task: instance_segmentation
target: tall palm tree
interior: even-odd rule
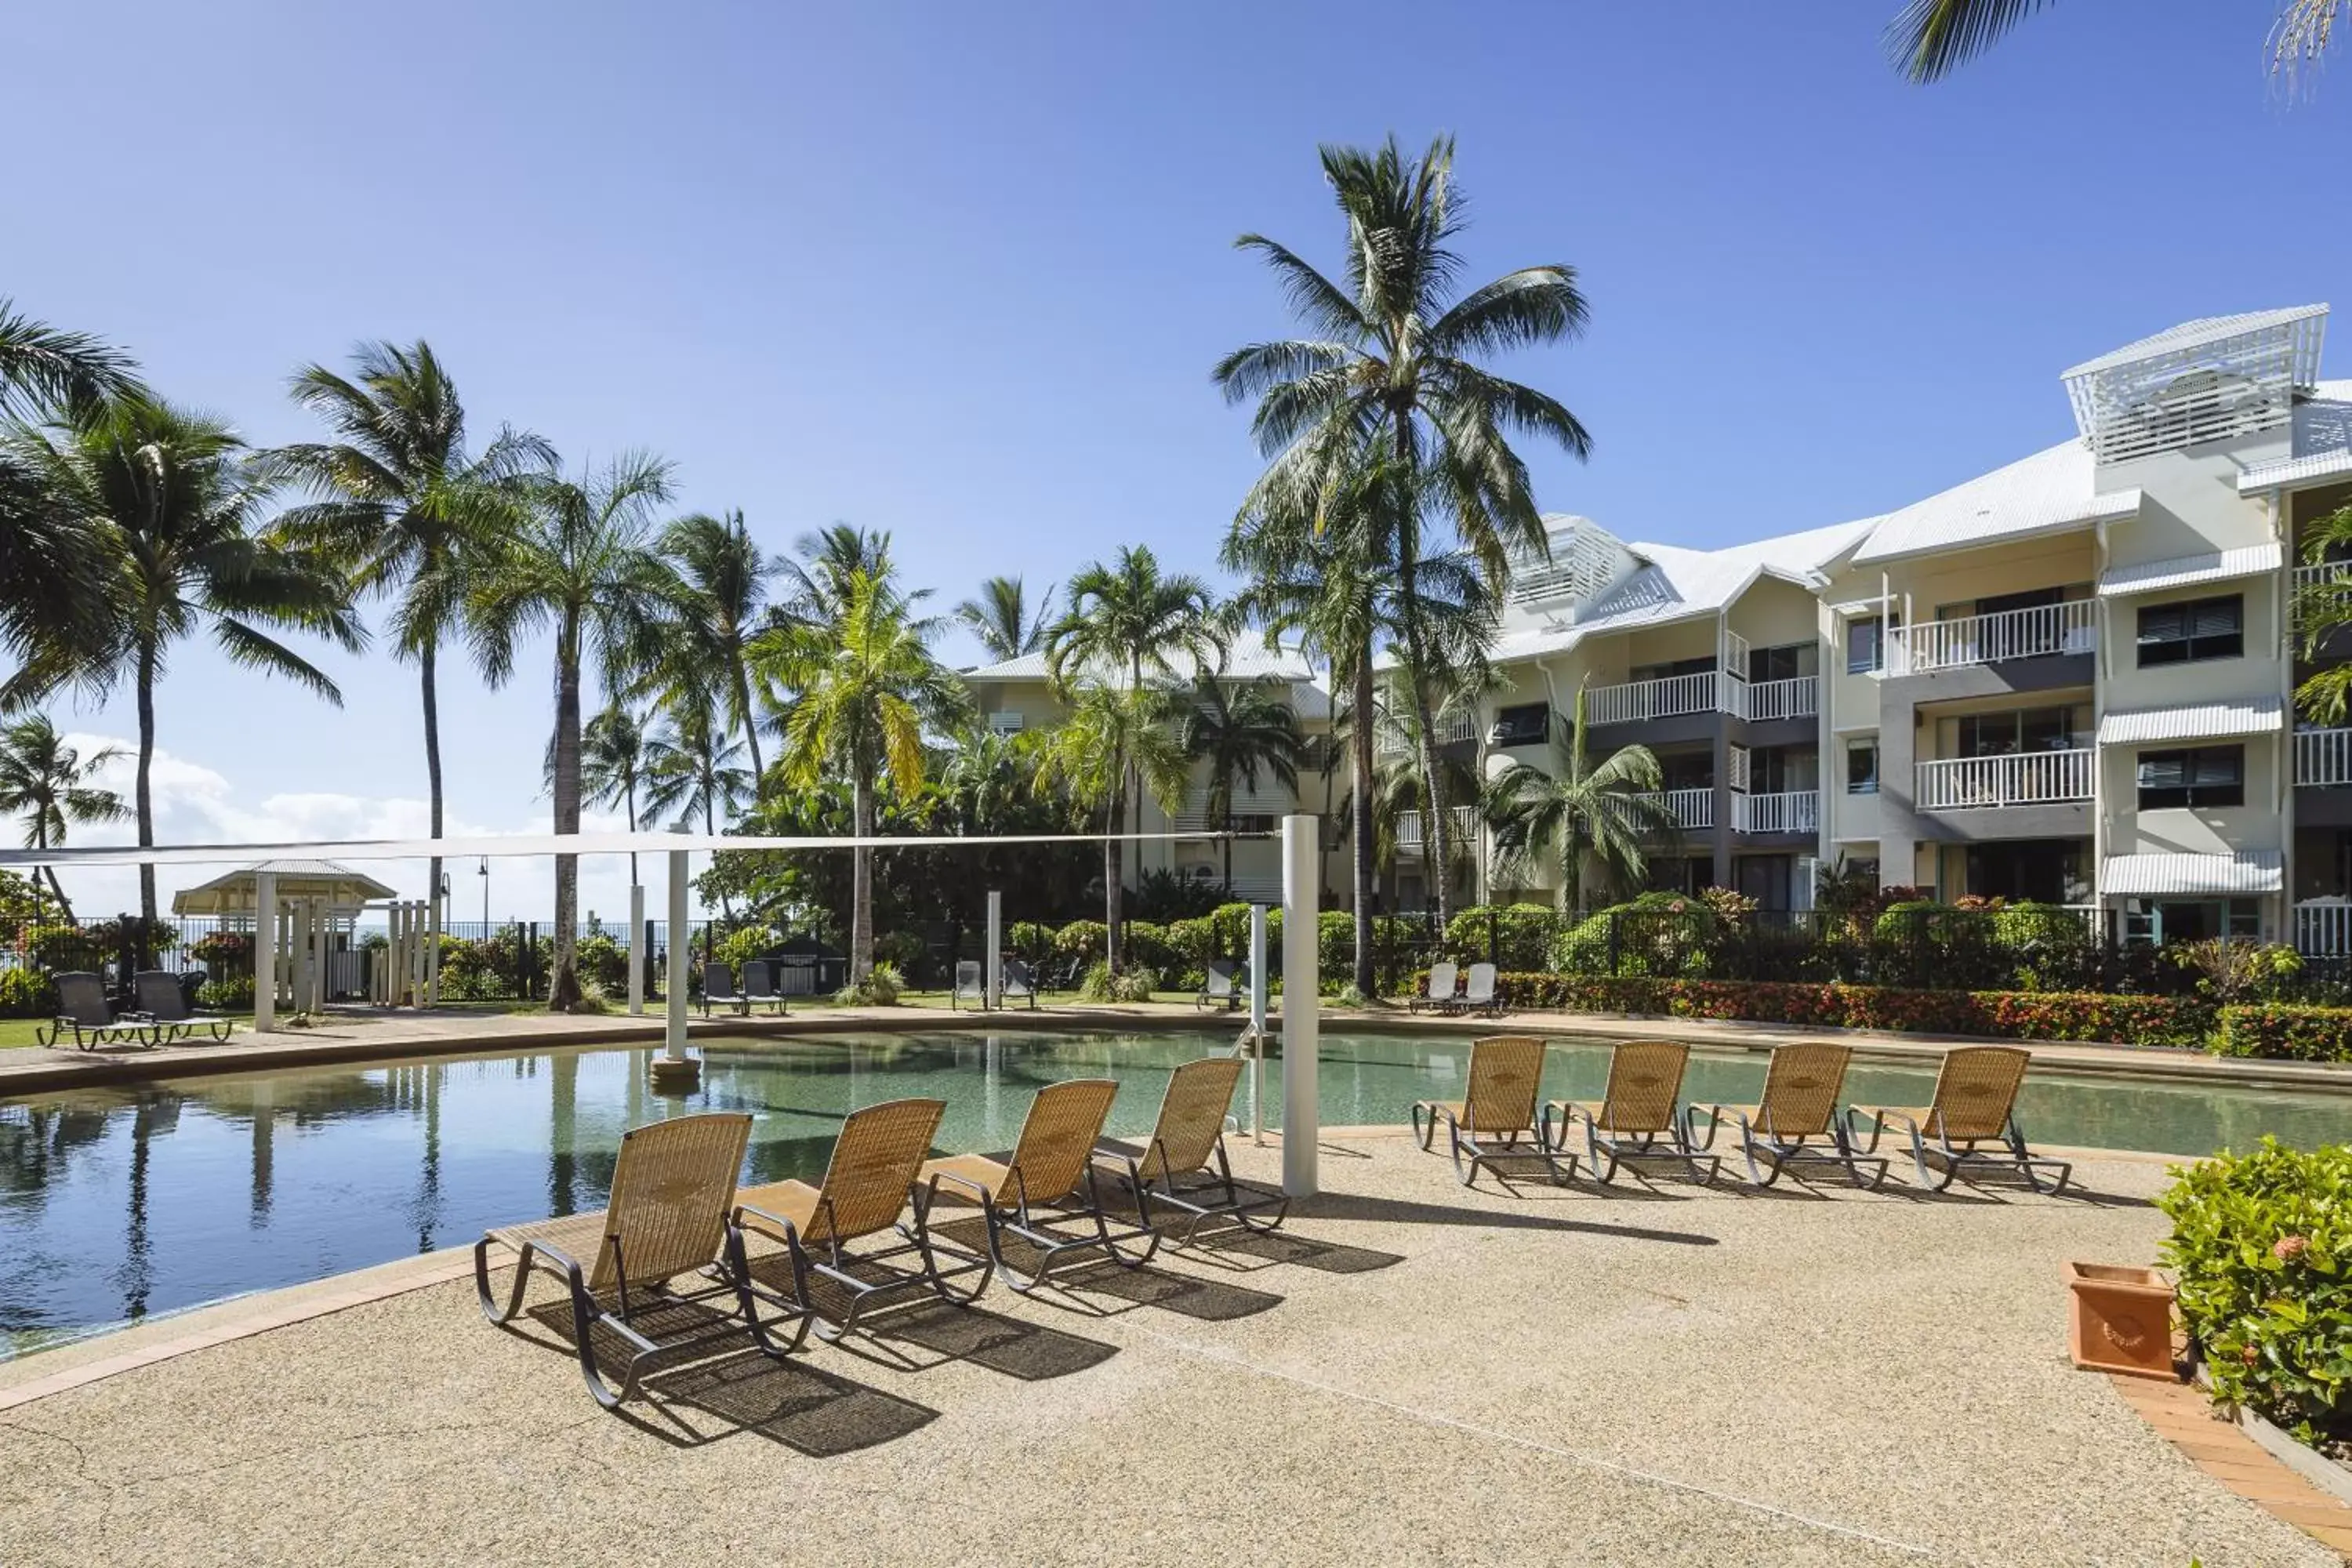
[[[1181,721],[1181,746],[1187,758],[1206,764],[1208,815],[1230,835],[1236,785],[1254,793],[1263,773],[1294,791],[1306,750],[1292,707],[1260,682],[1229,682],[1204,674],[1196,680]],[[1223,884],[1232,887],[1233,839],[1223,839]]]
[[[1483,806],[1501,857],[1525,864],[1555,858],[1561,874],[1563,906],[1581,914],[1585,907],[1585,865],[1594,860],[1610,885],[1625,886],[1640,879],[1645,865],[1644,844],[1675,837],[1679,830],[1672,809],[1659,795],[1664,773],[1654,752],[1640,745],[1624,746],[1596,764],[1589,759],[1584,691],[1579,688],[1572,721],[1553,714],[1559,766],[1555,773],[1516,761],[1489,783]]]
[[[1171,816],[1180,804],[1190,775],[1190,759],[1177,734],[1183,719],[1181,700],[1163,688],[1137,685],[1115,686],[1088,679],[1074,689],[1071,710],[1049,735],[1041,752],[1041,778],[1059,784],[1079,807],[1103,810],[1107,836],[1119,833],[1125,803],[1130,796],[1150,798]],[[1106,959],[1115,973],[1123,966],[1124,948],[1119,921],[1118,838],[1107,837],[1106,868],[1108,909]]]
[[[699,816],[705,835],[716,835],[720,817],[731,820],[739,804],[751,789],[751,777],[740,764],[744,749],[731,739],[708,701],[673,705],[666,730],[648,739],[645,797],[648,815],[665,815],[675,811],[681,825]]]
[[[1178,678],[1180,659],[1197,671],[1222,662],[1225,635],[1207,584],[1192,574],[1164,575],[1149,546],[1122,547],[1111,563],[1092,563],[1069,580],[1065,612],[1047,631],[1045,647],[1049,681],[1066,694],[1082,680],[1098,685],[1124,680],[1129,692],[1141,692],[1149,678],[1169,681]],[[1109,961],[1115,972],[1122,963],[1123,843],[1128,802],[1143,786],[1139,773],[1122,771],[1126,759],[1115,752],[1106,759],[1113,778],[1128,780],[1109,796],[1105,841],[1105,893]]]
[[[584,805],[623,807],[627,830],[634,836],[639,826],[638,801],[646,783],[650,761],[647,739],[642,721],[625,706],[615,701],[587,721],[583,730],[581,753],[582,796]],[[631,886],[639,886],[637,854],[630,853]],[[554,766],[551,735],[547,767],[551,793]]]
[[[2305,530],[2304,550],[2306,565],[2336,569],[2315,573],[2295,591],[2292,619],[2304,659],[2323,666],[2295,688],[2296,705],[2305,718],[2328,727],[2342,726],[2352,712],[2352,665],[2326,658],[2330,646],[2339,642],[2346,628],[2352,627],[2352,566],[2345,563],[2352,558],[2352,504],[2316,521]]]
[[[264,468],[318,498],[280,516],[272,535],[323,555],[350,574],[355,595],[399,596],[389,627],[395,657],[418,666],[431,837],[444,835],[445,800],[437,697],[437,655],[461,614],[467,577],[488,534],[513,522],[525,479],[553,466],[553,449],[537,436],[504,428],[478,457],[467,450],[466,412],[453,380],[429,344],[421,339],[410,346],[375,341],[355,348],[350,377],[314,363],[299,370],[289,384],[291,398],[329,426],[331,441],[289,445],[261,456]],[[442,861],[436,856],[428,867],[428,888],[442,887]]]
[[[583,667],[594,663],[607,692],[625,685],[622,659],[649,643],[648,626],[672,615],[680,595],[679,582],[654,548],[654,510],[671,500],[671,465],[648,454],[633,452],[576,477],[542,476],[530,483],[519,527],[493,541],[469,575],[466,618],[467,633],[489,684],[500,686],[513,672],[518,644],[526,635],[551,630],[554,644],[553,816],[557,834],[579,832],[583,798],[582,731]],[[582,1000],[576,968],[578,892],[577,856],[560,855],[555,866],[555,943],[549,1004],[552,1011],[569,1011]]]
[[[851,565],[825,584],[831,620],[788,619],[755,638],[751,652],[754,672],[769,689],[793,693],[784,728],[783,772],[791,784],[805,789],[846,773],[852,787],[853,831],[861,840],[874,834],[877,786],[885,775],[902,796],[919,787],[926,773],[925,730],[949,726],[963,707],[961,683],[930,651],[940,623],[914,614],[913,597],[860,565]],[[871,978],[874,947],[872,851],[861,844],[853,850],[850,977],[854,985]]]
[[[119,795],[92,783],[99,772],[125,754],[118,747],[107,746],[85,758],[61,738],[46,714],[33,714],[0,729],[0,811],[25,816],[26,847],[41,851],[65,844],[68,824],[116,821],[129,815]],[[73,920],[73,910],[52,866],[36,868],[33,879],[37,921],[40,880],[44,873],[67,921]]]
[[[847,602],[851,577],[861,573],[875,583],[887,584],[909,606],[929,597],[929,590],[908,590],[898,585],[890,533],[839,522],[798,536],[792,554],[776,562],[781,588],[771,621],[822,626],[837,620]]]
[[[1259,254],[1281,279],[1293,310],[1314,337],[1250,344],[1228,353],[1213,373],[1230,401],[1257,399],[1252,431],[1270,465],[1242,510],[1274,498],[1294,511],[1311,510],[1340,470],[1366,466],[1380,444],[1418,483],[1394,490],[1402,504],[1391,520],[1405,604],[1412,603],[1427,521],[1441,518],[1476,557],[1499,598],[1514,558],[1546,559],[1548,542],[1512,433],[1550,440],[1580,460],[1590,453],[1591,437],[1579,419],[1552,396],[1490,372],[1478,362],[1499,352],[1565,342],[1582,333],[1589,310],[1571,267],[1551,263],[1517,269],[1454,299],[1460,261],[1452,247],[1464,225],[1453,189],[1454,142],[1441,136],[1418,158],[1408,159],[1392,137],[1376,152],[1326,145],[1319,156],[1349,232],[1343,289],[1287,247],[1261,235],[1243,235],[1236,247]],[[1433,808],[1432,851],[1441,864],[1450,860],[1434,727],[1423,713],[1422,767]],[[1408,613],[1403,637],[1412,668],[1430,668],[1427,631]],[[1437,901],[1441,919],[1448,910],[1442,880]]]
[[[1002,662],[1043,650],[1052,619],[1055,590],[1051,586],[1042,595],[1034,614],[1028,608],[1023,578],[997,576],[983,580],[976,597],[961,602],[952,612],[954,618],[971,633],[992,660]]]
[[[348,583],[329,561],[262,535],[258,521],[268,487],[247,463],[244,445],[226,424],[156,401],[134,398],[85,407],[44,431],[21,428],[4,437],[8,451],[60,504],[100,530],[115,557],[101,634],[90,640],[39,646],[11,685],[17,691],[38,692],[69,681],[99,694],[127,679],[134,691],[139,735],[134,801],[140,846],[154,844],[152,772],[156,736],[155,691],[175,643],[205,630],[231,662],[289,678],[340,707],[340,689],[323,671],[262,628],[288,628],[326,637],[350,652],[362,647],[365,636],[349,603]],[[151,924],[157,915],[153,866],[141,866],[142,915]]]
[[[1987,50],[2028,16],[2043,8],[2049,0],[1911,0],[1886,27],[1885,42],[1892,62],[1914,83],[1935,82]],[[2345,0],[2287,0],[2273,24],[2268,43],[2274,70],[2292,72],[2298,65],[2317,60],[2332,44],[2334,26],[2345,7]]]
[[[718,517],[698,513],[676,519],[662,533],[661,548],[675,564],[686,587],[685,607],[674,634],[667,642],[665,664],[672,685],[680,675],[688,682],[715,686],[724,707],[726,726],[740,731],[749,752],[754,794],[764,788],[764,769],[746,647],[759,631],[776,570],[751,537],[740,509]]]

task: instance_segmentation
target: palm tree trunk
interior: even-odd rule
[[[75,919],[73,910],[53,867],[46,868],[49,888],[59,907],[59,919],[62,923],[71,924]]]
[[[1124,831],[1128,773],[1123,751],[1113,758],[1113,784],[1107,814],[1105,849],[1105,899],[1107,934],[1107,961],[1111,973],[1117,974],[1122,966],[1124,948],[1121,927],[1123,909],[1123,845],[1118,836]]]
[[[152,639],[142,638],[137,650],[136,708],[139,731],[139,752],[135,781],[135,806],[139,845],[151,848],[155,841],[151,781],[155,736],[153,690],[156,674],[156,649]],[[155,868],[152,862],[140,865],[142,928],[136,944],[141,968],[148,966],[148,942],[157,913]]]
[[[757,733],[757,724],[745,668],[739,650],[733,668],[736,700],[740,712],[753,772],[753,799],[756,805],[764,798],[765,770]]]
[[[1352,701],[1356,716],[1350,738],[1351,799],[1354,902],[1356,916],[1355,948],[1355,981],[1358,991],[1368,999],[1378,994],[1374,966],[1374,839],[1372,807],[1374,678],[1370,638],[1356,651]]]
[[[1426,818],[1424,826],[1424,875],[1433,884],[1436,918],[1441,931],[1450,922],[1450,841],[1436,756],[1436,745],[1426,687],[1427,652],[1417,606],[1418,516],[1409,513],[1396,518],[1400,597],[1409,645],[1407,678],[1420,736],[1420,753]],[[1398,452],[1410,468],[1418,461],[1410,406],[1399,405],[1393,415]]]
[[[430,837],[438,841],[444,831],[444,785],[439,744],[436,672],[436,639],[428,633],[419,651],[424,738],[428,780]],[[438,909],[443,881],[443,859],[436,855],[428,863],[428,897]]]
[[[850,940],[850,981],[855,985],[869,980],[873,966],[872,849],[861,845],[853,850],[852,909]],[[853,771],[853,832],[860,839],[872,836],[874,813],[874,763],[861,744],[856,751]]]
[[[581,676],[578,653],[578,616],[568,612],[559,636],[554,791],[554,824],[557,834],[577,834],[581,818]],[[578,894],[577,856],[559,855],[556,858],[553,961],[549,1000],[550,1011],[570,1011],[581,999],[575,956]]]

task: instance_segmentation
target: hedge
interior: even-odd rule
[[[2217,1052],[2228,1056],[2327,1062],[2352,1061],[2352,1008],[2265,1004],[2225,1006],[2221,1011]]]
[[[1737,982],[1507,973],[1498,977],[1498,995],[1507,1008],[1619,1013],[2014,1038],[2201,1047],[2215,1026],[2217,1008],[2204,998],[2079,994],[1916,990],[1819,983]]]

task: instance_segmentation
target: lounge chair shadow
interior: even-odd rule
[[[1280,1304],[1282,1296],[1213,1280],[1202,1279],[1150,1266],[1130,1268],[1101,1258],[1082,1258],[1055,1268],[1046,1285],[1031,1297],[1090,1317],[1112,1317],[1148,1305],[1204,1321],[1228,1321],[1255,1314]],[[985,1247],[984,1222],[976,1217],[933,1221],[932,1232],[957,1246],[978,1251]],[[1035,1255],[1015,1237],[1003,1240],[1008,1262],[1026,1273],[1035,1266]],[[1091,1297],[1108,1297],[1117,1305],[1108,1305]]]
[[[1691,1246],[1719,1246],[1719,1239],[1707,1234],[1568,1219],[1509,1209],[1476,1209],[1402,1199],[1369,1197],[1348,1194],[1328,1193],[1298,1201],[1292,1211],[1297,1217],[1576,1233]],[[1558,1189],[1563,1197],[1592,1195],[1587,1188],[1575,1191]]]
[[[1404,1261],[1402,1255],[1312,1238],[1289,1232],[1261,1233],[1234,1225],[1202,1231],[1180,1256],[1191,1259],[1222,1266],[1236,1257],[1252,1260],[1250,1269],[1288,1265],[1335,1274],[1354,1274],[1379,1270]]]
[[[931,1300],[878,1318],[873,1337],[887,1343],[912,1345],[934,1357],[931,1366],[961,1360],[1023,1381],[1036,1382],[1065,1376],[1097,1365],[1118,1352],[1115,1345],[976,1307],[959,1307]]]

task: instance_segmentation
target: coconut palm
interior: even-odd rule
[[[682,595],[678,580],[654,548],[654,510],[671,499],[671,466],[647,454],[633,452],[576,477],[543,476],[530,481],[518,527],[492,541],[468,575],[466,631],[488,683],[498,687],[512,675],[519,644],[527,635],[551,631],[555,655],[552,793],[554,828],[561,835],[579,832],[583,800],[582,743],[583,669],[593,663],[608,692],[625,686],[624,658],[650,643],[650,626],[672,616]],[[582,1000],[576,968],[578,889],[576,855],[559,855],[555,866],[555,942],[549,1003],[552,1011],[569,1011]]]
[[[647,739],[642,721],[626,705],[613,703],[586,722],[583,730],[581,751],[582,795],[584,806],[622,807],[627,829],[634,836],[639,826],[638,798],[646,787],[650,763]],[[639,886],[637,854],[630,853],[631,886]],[[551,792],[554,766],[551,736],[546,767]]]
[[[665,647],[666,684],[699,683],[715,686],[723,706],[726,729],[740,731],[750,756],[751,786],[755,794],[764,788],[764,769],[746,648],[760,628],[775,568],[751,538],[740,510],[718,517],[698,513],[677,519],[664,531],[660,546],[677,569],[686,589],[685,609]]]
[[[467,577],[488,535],[513,522],[525,479],[553,466],[553,449],[537,436],[504,428],[478,456],[467,449],[466,412],[452,378],[428,342],[403,345],[380,341],[357,346],[349,377],[319,364],[305,365],[290,380],[291,399],[328,426],[331,441],[289,445],[262,456],[264,468],[317,498],[281,515],[272,531],[278,539],[326,556],[350,574],[355,595],[398,597],[389,626],[394,655],[418,667],[431,837],[444,835],[445,801],[437,697],[438,654],[462,611]],[[428,868],[428,888],[440,889],[442,861],[436,856]]]
[[[680,826],[689,826],[699,816],[704,834],[716,835],[722,818],[731,821],[740,802],[751,792],[751,776],[740,764],[745,750],[730,737],[711,701],[677,703],[669,709],[669,721],[663,731],[647,739],[645,796],[648,815],[676,814]]]
[[[1048,586],[1033,614],[1028,608],[1024,582],[1020,576],[997,576],[982,580],[978,595],[959,604],[952,612],[955,620],[974,636],[992,660],[1002,662],[1043,650],[1053,616],[1055,588]]]
[[[1380,445],[1414,482],[1391,488],[1400,504],[1390,520],[1406,605],[1410,607],[1429,525],[1442,520],[1475,557],[1498,597],[1515,558],[1545,559],[1549,546],[1524,463],[1508,438],[1517,433],[1553,442],[1580,460],[1590,453],[1591,437],[1580,420],[1551,395],[1493,374],[1478,362],[1499,352],[1562,342],[1581,334],[1589,310],[1571,268],[1559,263],[1519,268],[1454,299],[1462,216],[1453,191],[1453,141],[1441,136],[1419,158],[1408,159],[1392,138],[1376,152],[1326,145],[1319,155],[1349,232],[1343,289],[1279,242],[1251,233],[1235,244],[1262,257],[1281,279],[1294,312],[1315,336],[1246,345],[1223,359],[1213,374],[1230,401],[1257,400],[1252,430],[1270,465],[1242,508],[1312,513],[1343,471],[1370,465]],[[1446,864],[1449,847],[1433,724],[1422,713],[1422,767],[1433,806],[1432,853]],[[1411,668],[1429,669],[1428,632],[1408,613],[1403,637]],[[1440,881],[1437,908],[1446,914],[1446,890]]]
[[[1228,682],[1205,674],[1195,681],[1181,726],[1181,746],[1186,757],[1206,765],[1208,814],[1226,834],[1231,832],[1236,787],[1255,793],[1262,774],[1294,791],[1306,750],[1292,707],[1260,682]],[[1223,839],[1223,882],[1229,890],[1232,885],[1233,839]]]
[[[65,742],[46,714],[33,714],[0,729],[0,812],[23,816],[26,822],[25,845],[40,851],[65,844],[68,824],[116,821],[129,815],[119,795],[92,783],[100,771],[124,755],[119,747],[106,746],[85,758]],[[33,879],[37,922],[40,881],[44,873],[68,922],[74,919],[71,905],[52,867],[37,867]]]
[[[2048,0],[1911,0],[1887,26],[1885,42],[1892,62],[1913,82],[1936,82],[1988,49],[2028,16],[2042,8]],[[2317,60],[2327,49],[2346,0],[2288,0],[2274,23],[2268,43],[2274,69],[2291,72],[2299,65]]]
[[[1164,575],[1148,546],[1122,547],[1111,563],[1093,563],[1071,578],[1066,592],[1065,612],[1047,631],[1045,647],[1049,680],[1066,694],[1078,685],[1126,682],[1127,690],[1140,691],[1148,679],[1172,680],[1180,675],[1180,663],[1197,672],[1222,662],[1225,633],[1206,583],[1191,574]],[[1108,798],[1105,844],[1105,891],[1109,963],[1115,972],[1122,963],[1123,842],[1128,804],[1144,784],[1139,772]],[[1106,759],[1114,778],[1120,776],[1121,757],[1115,753]]]
[[[776,562],[781,588],[771,621],[821,626],[836,621],[847,604],[850,577],[860,572],[875,583],[886,584],[909,606],[929,597],[929,590],[908,590],[898,586],[889,532],[837,522],[797,537],[792,554]]]
[[[10,684],[16,692],[37,692],[70,682],[95,695],[127,681],[134,692],[138,731],[134,801],[140,846],[154,844],[152,773],[157,730],[155,691],[176,643],[206,630],[230,662],[287,677],[340,707],[341,691],[323,671],[262,628],[287,628],[325,637],[352,652],[365,642],[341,573],[312,552],[263,537],[258,522],[268,488],[247,463],[244,445],[225,423],[157,401],[132,398],[82,407],[68,420],[39,431],[20,427],[4,438],[7,454],[64,507],[101,531],[111,557],[103,625],[93,637],[70,643],[44,642]],[[142,915],[152,924],[157,914],[153,866],[141,866]]]
[[[927,769],[924,731],[950,726],[963,707],[961,684],[930,651],[940,623],[914,614],[914,597],[858,564],[824,579],[824,595],[803,606],[829,605],[830,620],[788,619],[762,633],[750,649],[754,675],[769,691],[793,693],[783,728],[785,778],[804,789],[846,775],[852,786],[853,832],[862,839],[874,834],[877,787],[885,775],[902,797],[921,786]],[[858,985],[871,977],[874,948],[872,851],[861,844],[853,850],[850,979]]]
[[[1654,752],[1640,745],[1623,746],[1595,765],[1589,759],[1584,691],[1579,688],[1572,721],[1554,713],[1558,770],[1552,773],[1516,761],[1490,782],[1482,805],[1501,859],[1524,865],[1554,858],[1561,873],[1564,907],[1584,912],[1587,861],[1596,863],[1607,885],[1622,888],[1638,882],[1646,866],[1644,845],[1678,836],[1677,819],[1660,794],[1664,773]]]
[[[2352,506],[2346,506],[2311,524],[2305,531],[2304,551],[2306,564],[2332,569],[2314,573],[2295,592],[2293,620],[2305,660],[2324,666],[2296,687],[2296,704],[2304,717],[2326,728],[2344,725],[2352,710],[2352,664],[2326,658],[2331,646],[2339,643],[2347,627],[2352,627]]]
[[[1181,701],[1164,688],[1139,685],[1114,686],[1089,679],[1071,691],[1071,710],[1048,736],[1041,752],[1041,778],[1061,785],[1078,807],[1103,810],[1106,835],[1107,961],[1115,973],[1123,966],[1124,948],[1119,921],[1118,837],[1127,800],[1149,797],[1171,816],[1180,804],[1190,776],[1190,759],[1178,735],[1184,716]]]

